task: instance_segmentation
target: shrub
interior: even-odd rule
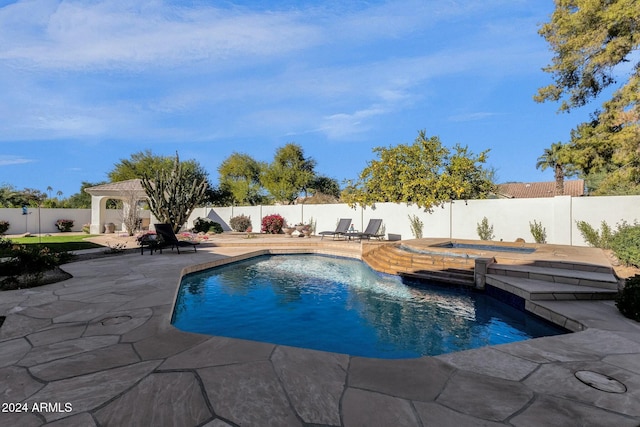
[[[4,221],[0,221],[0,235],[1,235],[5,234],[8,230],[10,226],[10,223],[7,221],[2,220]]]
[[[640,275],[636,275],[636,276],[626,279],[625,286],[617,296],[616,299],[616,306],[623,315],[633,320],[640,321]]]
[[[223,231],[222,227],[219,223],[215,222],[208,218],[204,218],[198,217],[194,222],[193,230],[198,233],[202,232],[203,233],[212,232],[218,234],[222,233]]]
[[[488,219],[484,216],[481,222],[477,224],[477,231],[478,235],[481,240],[493,240],[494,236],[493,231],[493,226],[489,224]]]
[[[268,234],[280,234],[285,222],[284,218],[280,215],[276,214],[272,214],[262,218],[262,226],[261,231]]]
[[[413,234],[416,239],[421,239],[423,236],[423,223],[419,218],[418,216],[414,215],[409,215],[410,226],[412,234]]]
[[[7,250],[12,248],[14,244],[13,241],[7,238],[0,238],[0,250]]]
[[[541,222],[539,223],[535,220],[534,219],[533,223],[529,222],[530,227],[530,231],[536,243],[542,243],[542,244],[546,243],[546,229],[543,227]]]
[[[36,275],[68,261],[73,257],[69,252],[53,252],[47,247],[42,247],[38,245],[23,245],[15,244],[7,239],[0,240],[0,247],[9,252],[4,254],[5,260],[0,264],[0,268],[3,276],[16,276],[24,274]]]
[[[604,221],[601,222],[601,231],[596,230],[589,224],[584,221],[576,221],[577,227],[583,238],[590,246],[605,249],[611,249],[611,241],[613,234],[609,225]]]
[[[90,232],[90,224],[84,224],[82,227],[82,231],[87,234],[91,233]]]
[[[618,224],[616,231],[611,239],[610,245],[616,256],[623,264],[638,267],[640,268],[640,224],[631,225],[625,222]]]
[[[238,215],[230,219],[229,224],[234,231],[240,232],[244,232],[248,230],[252,225],[250,216]]]
[[[71,231],[74,224],[74,220],[66,219],[60,219],[56,221],[56,226],[60,232],[67,232]]]

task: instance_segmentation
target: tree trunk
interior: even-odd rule
[[[555,168],[555,174],[556,188],[555,195],[564,195],[564,173],[562,165],[556,163]]]

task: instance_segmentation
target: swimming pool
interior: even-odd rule
[[[361,356],[394,359],[433,355],[563,333],[564,331],[483,294],[463,290],[404,283],[399,277],[379,274],[360,261],[316,255],[275,255],[254,258],[188,275],[183,278],[175,304],[172,323],[181,330],[219,336],[231,337]]]

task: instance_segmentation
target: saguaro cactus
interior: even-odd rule
[[[176,233],[185,222],[195,207],[204,201],[207,187],[207,179],[195,180],[184,173],[177,153],[172,171],[157,171],[153,180],[145,174],[141,181],[142,185],[148,197],[150,210],[159,221],[170,224]]]

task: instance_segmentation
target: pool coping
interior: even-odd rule
[[[637,426],[640,419],[640,324],[621,317],[611,301],[544,301],[540,306],[575,319],[585,325],[585,331],[556,337],[550,337],[432,357],[402,360],[367,359],[311,350],[181,332],[168,324],[172,311],[171,296],[175,296],[181,272],[193,266],[266,248],[202,248],[197,253],[144,256],[131,254],[70,264],[67,268],[75,277],[65,282],[1,294],[0,314],[7,314],[7,320],[0,330],[0,367],[6,400],[30,402],[71,401],[74,408],[70,413],[30,411],[26,413],[0,413],[0,424],[41,425],[63,419],[66,425],[120,425],[137,422],[158,425],[200,425],[215,426],[254,425],[424,425],[428,424],[549,425],[605,422],[609,424]],[[623,394],[604,393],[584,385],[573,374],[578,370],[596,371],[621,380],[629,389]]]

